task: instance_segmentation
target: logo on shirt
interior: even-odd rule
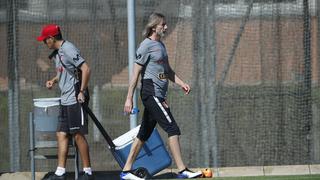
[[[75,61],[79,61],[79,56],[81,55],[77,54],[75,58],[72,59]]]
[[[159,79],[168,79],[168,74],[166,73],[159,73],[158,76]]]
[[[137,55],[136,53],[136,59],[139,59],[143,56],[141,54]]]

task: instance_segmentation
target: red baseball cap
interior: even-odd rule
[[[38,42],[39,41],[42,41],[50,37],[56,36],[56,35],[60,34],[60,27],[58,25],[54,24],[50,24],[45,26],[44,26],[41,33],[41,36],[37,37]]]

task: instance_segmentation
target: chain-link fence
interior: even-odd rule
[[[192,167],[311,164],[320,163],[320,118],[319,114],[320,102],[318,50],[319,36],[319,5],[317,1],[297,0],[200,0],[136,0],[136,34],[137,44],[142,41],[142,31],[150,14],[155,11],[165,14],[169,32],[163,40],[167,48],[171,66],[180,77],[191,85],[192,89],[190,96],[185,96],[179,87],[171,83],[168,100],[174,116],[182,131],[181,141],[183,158],[188,167]],[[30,160],[28,156],[29,144],[28,113],[33,110],[33,98],[60,96],[57,88],[50,91],[45,88],[45,82],[55,75],[54,65],[47,57],[50,52],[43,44],[36,41],[43,25],[55,22],[61,26],[63,37],[76,45],[92,69],[90,87],[93,97],[91,106],[110,135],[115,138],[129,130],[129,120],[122,112],[128,85],[127,1],[122,0],[0,0],[0,123],[0,145],[0,172],[11,171],[13,166],[20,171],[28,171],[30,167]],[[93,170],[111,170],[120,168],[109,152],[105,142],[91,123],[88,138]],[[55,169],[56,161],[42,161],[37,170],[48,171]],[[167,137],[162,131],[162,136],[165,141]]]

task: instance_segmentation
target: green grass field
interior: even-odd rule
[[[320,175],[300,175],[298,176],[262,176],[244,177],[219,177],[213,178],[211,179],[220,180],[320,180]],[[199,178],[196,180],[200,180],[209,179],[211,178]]]
[[[222,177],[204,178],[194,178],[197,180],[204,180],[208,179],[219,180],[320,180],[320,174],[314,174],[312,175],[309,174],[305,175],[277,175],[273,176],[269,175],[253,176],[248,176],[230,177]],[[161,174],[160,172],[160,174],[153,177],[152,179],[166,179],[171,180],[176,179],[176,174],[174,173],[165,173]]]

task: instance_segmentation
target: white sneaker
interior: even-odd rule
[[[203,174],[202,173],[201,171],[195,172],[193,172],[187,168],[186,169],[178,173],[177,178],[194,178],[199,177]]]
[[[120,177],[121,180],[144,180],[144,179],[139,177],[135,175],[130,172],[121,172]]]

